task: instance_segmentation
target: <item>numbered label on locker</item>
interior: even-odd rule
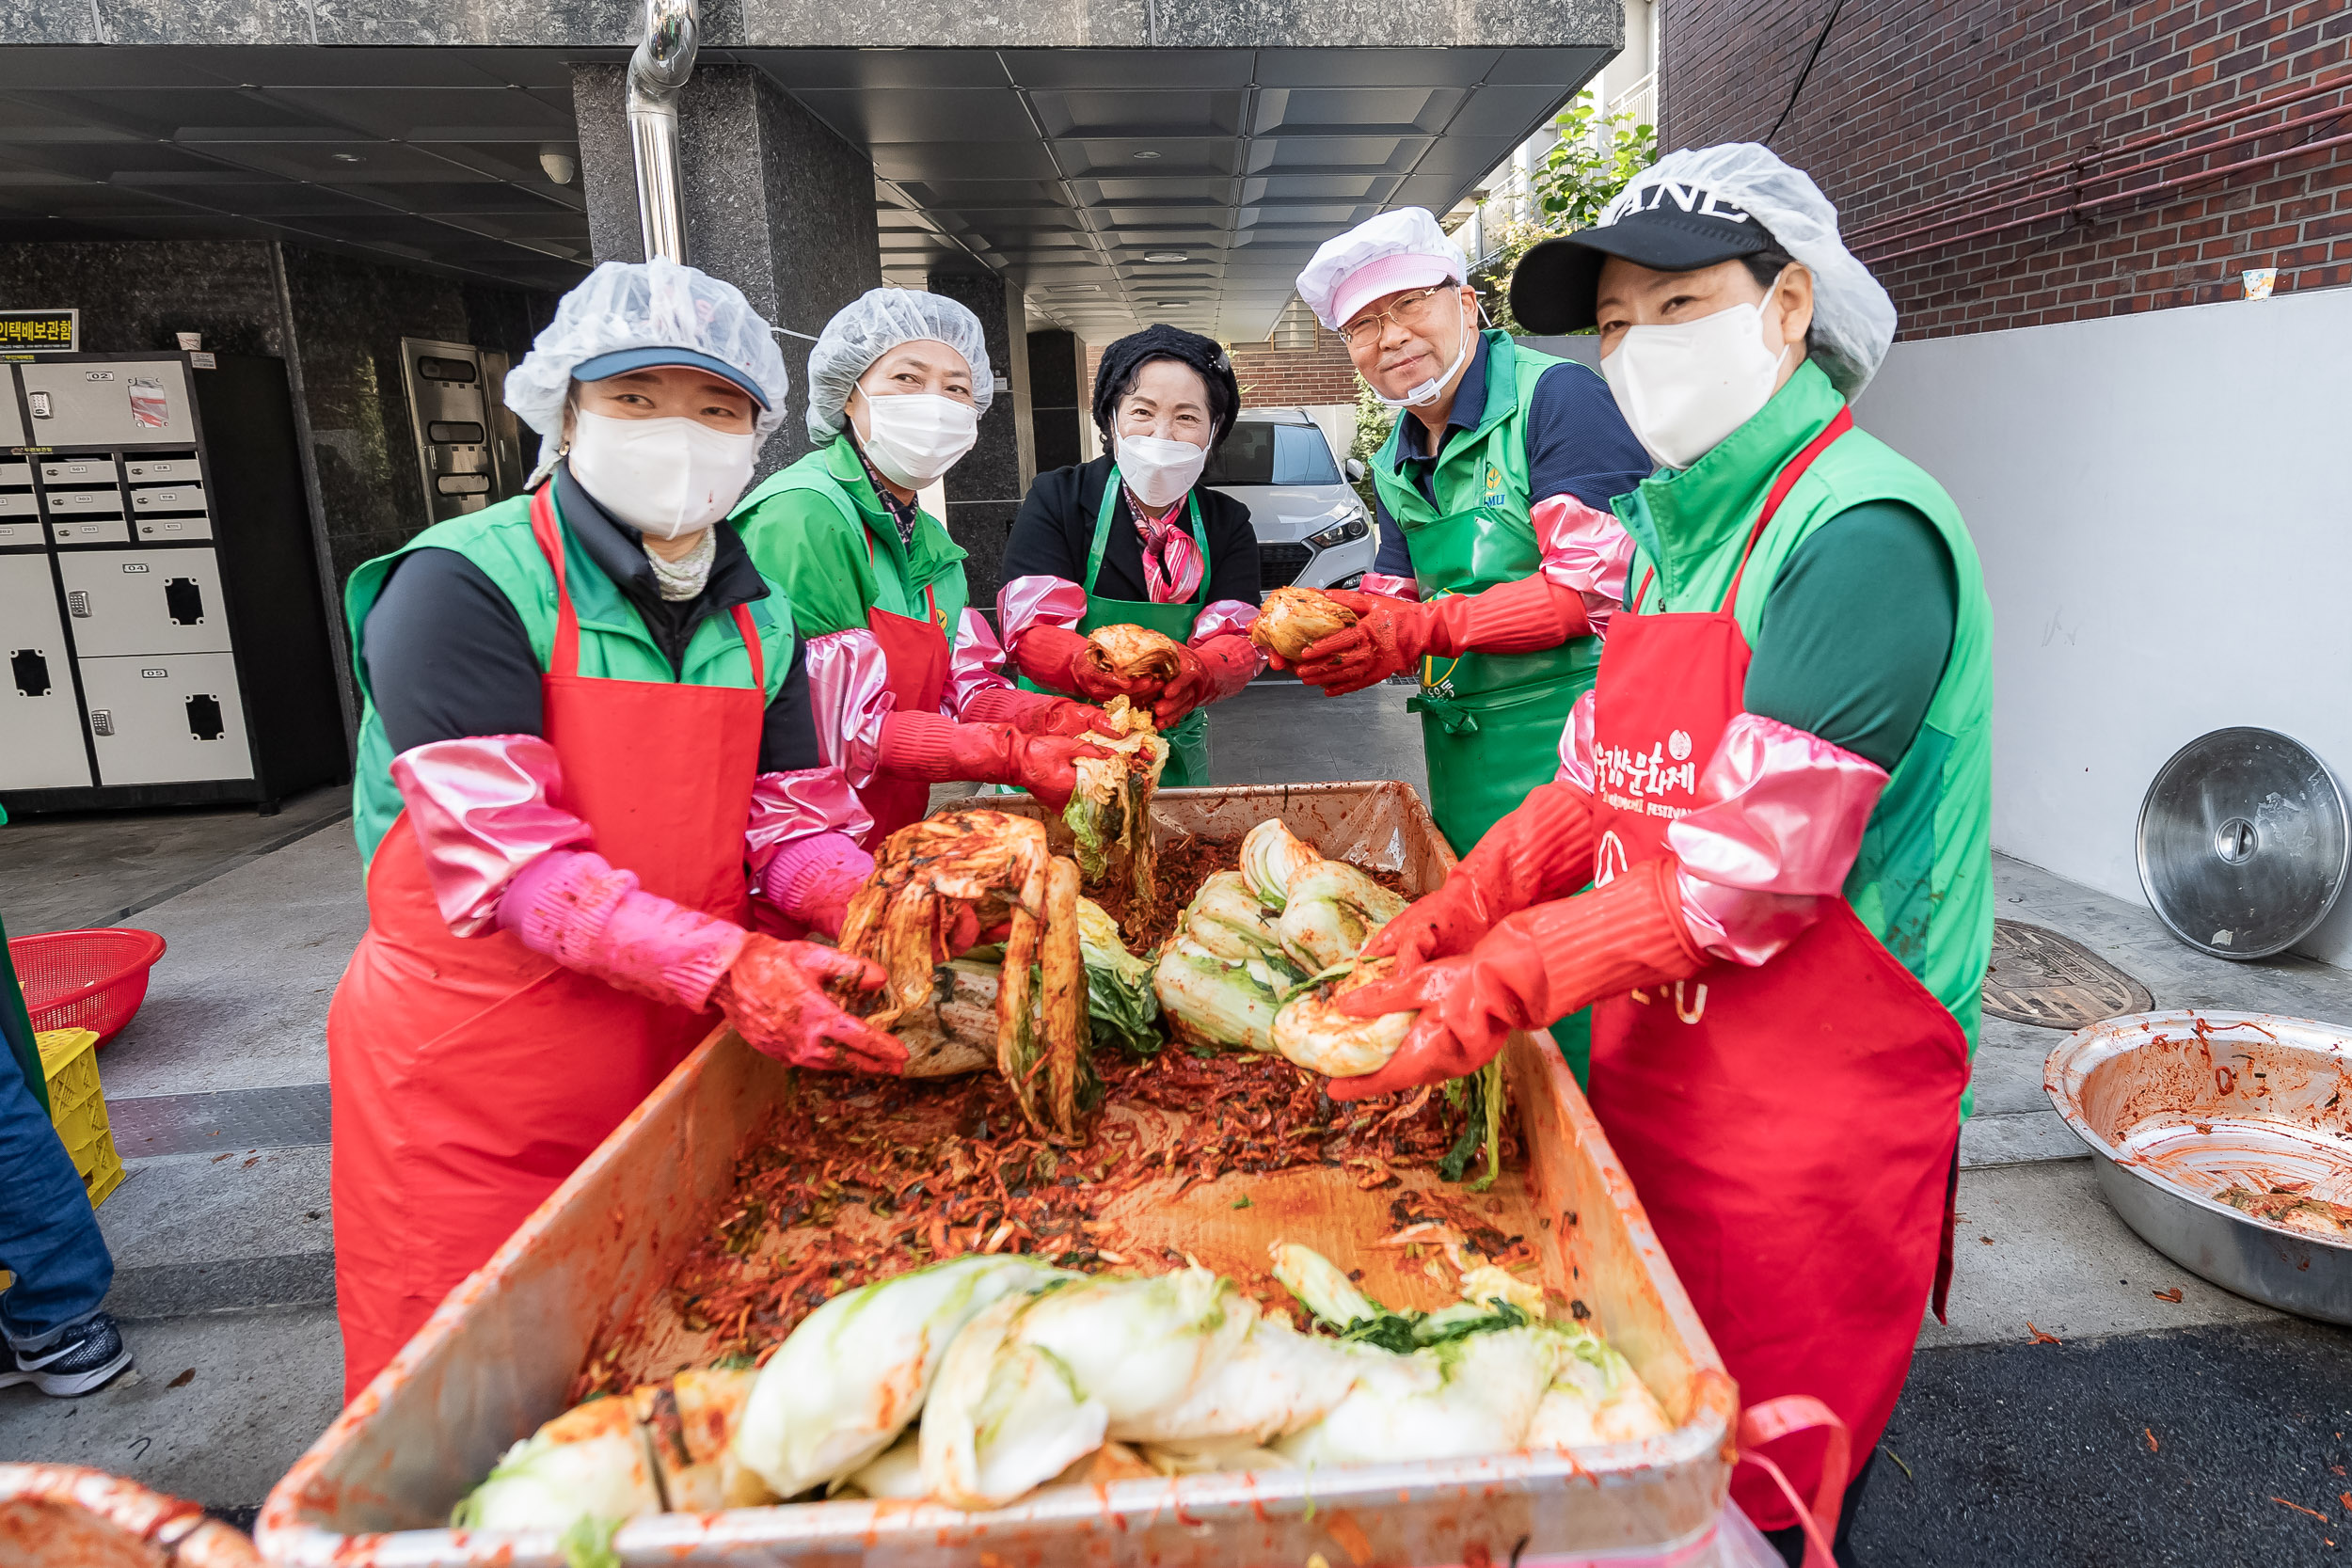
[[[147,483],[197,482],[200,477],[199,464],[195,457],[165,459],[126,459],[123,466],[126,476],[133,483]]]
[[[232,656],[222,654],[80,658],[79,667],[102,784],[154,784],[252,777],[251,760]]]
[[[21,790],[88,786],[92,783],[67,649],[45,553],[0,557],[0,789]]]
[[[56,559],[66,593],[75,643],[82,657],[229,651],[230,643],[215,554],[209,549],[134,549],[61,553]]]

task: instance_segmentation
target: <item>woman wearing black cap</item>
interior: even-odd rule
[[[1111,455],[1038,476],[1012,527],[998,605],[1001,635],[1028,686],[1101,702],[1122,692],[1150,706],[1173,748],[1162,783],[1181,786],[1209,783],[1205,705],[1240,690],[1263,667],[1246,631],[1257,614],[1260,579],[1257,541],[1245,505],[1197,483],[1208,456],[1231,430],[1240,397],[1226,354],[1214,341],[1161,324],[1109,344],[1099,366],[1091,406]],[[1178,673],[1146,689],[1116,684],[1082,658],[1089,631],[1120,623],[1143,626],[1182,644]]]

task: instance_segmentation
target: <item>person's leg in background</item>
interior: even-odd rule
[[[113,1263],[82,1180],[26,1071],[39,1073],[39,1058],[12,965],[6,960],[5,930],[0,928],[0,1031],[8,1049],[0,1052],[0,1266],[15,1275],[15,1283],[0,1295],[0,1388],[29,1381],[46,1394],[64,1398],[93,1391],[131,1366],[133,1358],[111,1317],[100,1309],[113,1278]]]

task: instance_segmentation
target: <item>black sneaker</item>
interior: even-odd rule
[[[0,1340],[0,1388],[30,1382],[48,1397],[78,1397],[95,1391],[133,1365],[134,1358],[111,1315],[102,1312],[66,1331],[56,1341],[38,1352],[24,1351]]]

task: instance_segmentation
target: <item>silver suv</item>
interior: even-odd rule
[[[1220,449],[1209,458],[1200,482],[1246,504],[1260,546],[1262,590],[1290,585],[1355,588],[1374,563],[1378,542],[1375,522],[1347,480],[1361,476],[1361,465],[1348,458],[1344,475],[1321,427],[1301,409],[1250,409],[1242,411]]]

